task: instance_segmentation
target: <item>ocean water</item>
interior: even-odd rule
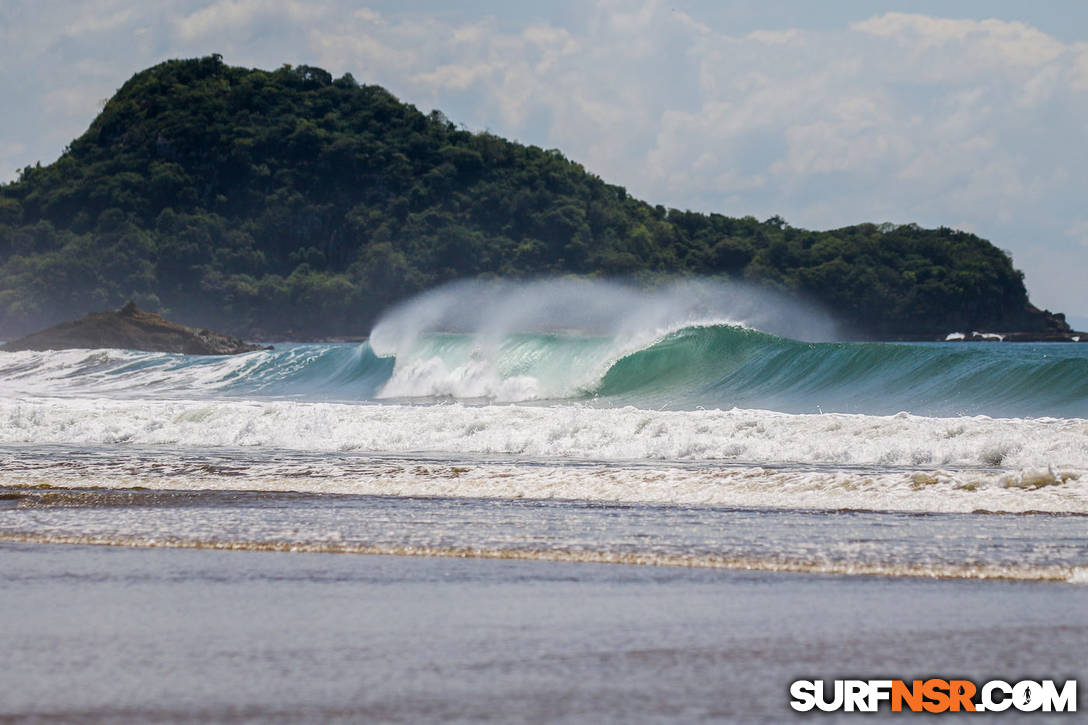
[[[1088,344],[834,342],[842,332],[823,316],[749,290],[689,284],[646,293],[616,286],[554,282],[502,287],[458,286],[437,291],[394,309],[362,343],[289,344],[236,357],[199,357],[117,350],[0,353],[0,541],[440,555],[919,577],[1019,579],[1073,583],[1088,582]]]

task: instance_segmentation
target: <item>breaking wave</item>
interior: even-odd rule
[[[472,333],[423,333],[378,355],[371,343],[292,345],[230,358],[187,356],[115,350],[0,353],[0,395],[108,395],[112,397],[265,397],[333,401],[412,401],[460,400],[483,402],[565,401],[653,408],[756,408],[786,412],[847,412],[882,415],[905,411],[928,416],[984,415],[1008,417],[1088,417],[1088,348],[1073,344],[1004,344],[1000,343],[914,344],[801,342],[735,324],[695,324],[639,334],[601,335],[582,332],[514,333],[487,339]]]

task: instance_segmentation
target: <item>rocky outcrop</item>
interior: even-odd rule
[[[141,311],[130,301],[121,310],[91,313],[81,319],[57,325],[0,346],[0,350],[11,352],[26,350],[48,350],[78,348],[114,348],[161,352],[206,355],[230,355],[272,348],[249,344],[239,339],[205,329],[196,329],[168,321],[158,314]]]

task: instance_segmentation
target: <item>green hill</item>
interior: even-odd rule
[[[554,151],[460,129],[436,110],[424,115],[383,89],[305,65],[266,71],[227,66],[217,56],[166,62],[134,75],[54,164],[24,168],[14,183],[0,187],[0,338],[133,300],[145,309],[170,313],[180,321],[264,337],[364,334],[383,308],[396,300],[448,280],[474,276],[534,277],[559,274],[631,277],[646,281],[671,273],[750,279],[789,291],[823,305],[860,334],[883,338],[939,335],[954,329],[1027,330],[1067,329],[1061,319],[1030,306],[1021,277],[1006,253],[974,235],[946,229],[866,224],[821,232],[793,228],[776,217],[766,221],[667,209],[637,200]]]

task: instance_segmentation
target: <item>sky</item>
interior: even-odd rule
[[[1088,327],[1088,7],[1082,0],[1026,2],[955,0],[801,2],[685,0],[556,0],[548,3],[429,0],[354,2],[346,0],[180,0],[152,3],[123,0],[0,0],[0,180],[9,181],[27,164],[53,162],[131,74],[163,60],[220,53],[229,64],[265,68],[304,63],[381,86],[424,111],[438,108],[457,124],[562,152],[594,173],[655,205],[763,219],[778,215],[799,228],[828,229],[866,221],[947,226],[974,232],[1011,253],[1036,305],[1065,313],[1082,329]]]

